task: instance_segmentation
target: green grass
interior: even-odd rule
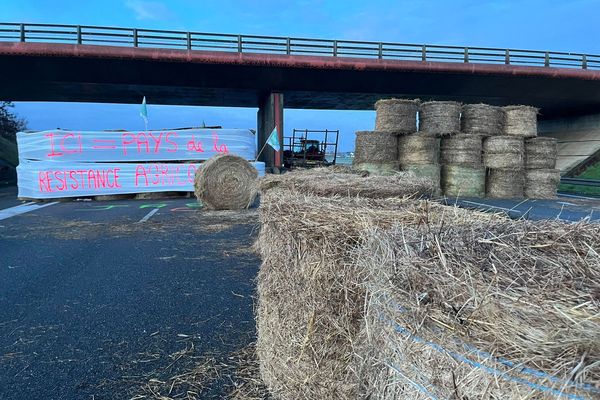
[[[576,194],[585,195],[600,196],[600,188],[596,187],[585,186],[566,184],[560,184],[558,188],[559,192],[571,193]]]
[[[587,168],[584,172],[577,176],[577,178],[581,178],[594,179],[600,180],[600,162],[598,162]]]
[[[600,196],[600,187],[596,187],[584,186],[568,184],[559,184],[559,191],[578,194]],[[600,162],[598,162],[587,168],[584,172],[576,176],[576,178],[595,179],[600,181]]]

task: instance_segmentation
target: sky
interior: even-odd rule
[[[116,26],[190,31],[355,40],[529,49],[580,52],[600,54],[599,28],[600,24],[600,0],[582,0],[566,1],[544,0],[500,1],[431,0],[427,1],[345,0],[332,1],[320,0],[207,1],[199,0],[87,0],[0,0],[0,21],[5,22],[24,22]],[[16,113],[28,120],[30,130],[53,129],[58,127],[81,130],[120,129],[143,129],[143,122],[139,116],[139,104],[58,103],[18,102],[15,108]],[[203,120],[208,125],[221,125],[225,127],[256,129],[256,108],[189,107],[152,105],[152,99],[148,99],[149,128],[154,129],[201,125]],[[355,131],[374,129],[374,111],[285,110],[284,126],[286,136],[293,129],[340,129],[340,151],[352,150]]]

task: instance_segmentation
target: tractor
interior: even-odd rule
[[[323,130],[306,130],[294,129],[291,137],[284,137],[283,156],[284,167],[288,169],[321,167],[335,165],[336,159],[339,131]]]

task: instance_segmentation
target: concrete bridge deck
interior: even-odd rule
[[[515,104],[530,104],[541,108],[543,119],[600,112],[600,70],[591,70],[528,66],[373,59],[342,57],[255,54],[164,49],[46,43],[14,43],[0,42],[0,61],[5,72],[0,78],[0,97],[18,101],[79,101],[125,103],[137,103],[143,95],[153,99],[153,103],[196,105],[259,107],[260,99],[267,93],[276,92],[284,94],[286,108],[325,109],[372,109],[374,102],[381,97],[403,97],[444,100],[449,99],[472,103],[483,102],[500,105]]]
[[[572,143],[561,149],[560,168],[567,170],[595,152],[598,123],[582,126],[582,117],[600,114],[600,55],[557,52],[350,41],[146,30],[130,28],[85,27],[72,25],[20,24],[0,23],[0,63],[4,72],[0,77],[0,97],[16,101],[70,101],[124,103],[138,103],[144,95],[156,104],[257,107],[259,146],[275,126],[283,134],[283,108],[358,110],[372,109],[376,99],[393,97],[432,100],[454,100],[470,103],[483,102],[496,105],[525,104],[540,108],[540,120],[552,120],[551,125],[541,124],[542,132]],[[278,167],[282,155],[265,153],[261,160]],[[587,141],[583,146],[574,143],[579,140]]]

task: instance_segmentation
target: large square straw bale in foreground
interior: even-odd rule
[[[500,216],[444,206],[424,200],[392,198],[328,197],[308,195],[280,187],[264,192],[260,210],[261,228],[259,246],[263,261],[258,279],[258,350],[263,378],[277,399],[396,399],[465,398],[504,399],[597,398],[600,394],[600,224],[516,221]]]

